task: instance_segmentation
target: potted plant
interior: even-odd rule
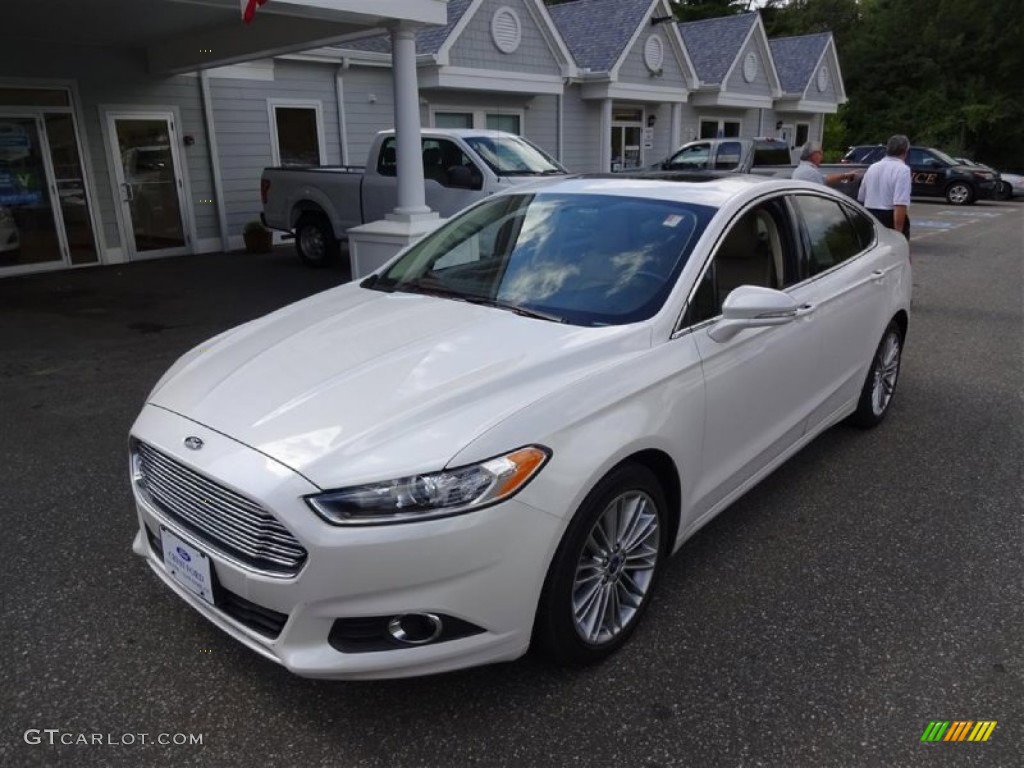
[[[272,251],[273,241],[273,236],[271,230],[267,229],[259,220],[254,220],[247,223],[243,230],[243,237],[247,253],[268,253]]]

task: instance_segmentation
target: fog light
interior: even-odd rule
[[[441,635],[443,628],[443,623],[437,615],[429,613],[418,613],[414,614],[405,614],[393,617],[388,624],[388,632],[392,638],[402,643],[412,645],[420,645],[429,643],[437,639]]]

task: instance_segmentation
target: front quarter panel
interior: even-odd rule
[[[516,498],[527,504],[562,518],[566,525],[592,487],[614,467],[642,450],[659,450],[671,458],[681,479],[682,510],[688,507],[687,490],[699,469],[704,426],[704,385],[700,362],[692,336],[686,335],[640,352],[609,368],[575,382],[516,413],[478,438],[452,460],[451,467],[472,463],[533,442],[551,448],[553,458]],[[687,510],[679,530],[683,530],[691,516]]]

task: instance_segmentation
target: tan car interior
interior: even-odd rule
[[[737,220],[722,242],[715,257],[718,298],[719,306],[731,291],[743,284],[782,289],[783,261],[781,243],[777,227],[770,214],[762,209],[749,212]]]

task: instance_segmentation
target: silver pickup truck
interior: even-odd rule
[[[350,228],[385,217],[397,204],[396,145],[394,131],[379,132],[370,148],[367,166],[291,167],[266,167],[261,178],[262,219],[265,226],[294,234],[299,258],[311,266],[325,266],[337,257],[339,242]],[[422,134],[422,155],[427,206],[446,218],[479,199],[516,184],[542,177],[566,175],[568,171],[542,150],[521,137],[499,131],[460,129],[423,129]]]
[[[786,141],[770,138],[716,138],[692,141],[681,146],[669,157],[649,167],[650,171],[679,171],[688,172],[725,171],[783,178],[790,178],[796,166],[791,163],[790,149]],[[835,182],[835,188],[851,197],[856,198],[863,172],[869,166],[849,164],[824,164],[818,167],[823,175],[853,172],[851,178]]]

